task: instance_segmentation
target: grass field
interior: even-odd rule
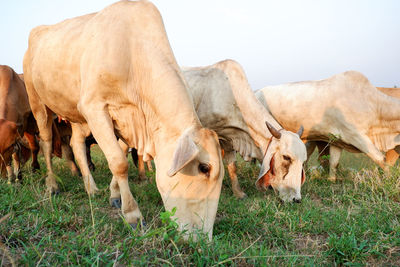
[[[254,182],[258,172],[257,165],[239,161],[238,166],[241,185],[249,197],[240,201],[232,195],[228,178],[224,180],[214,231],[213,241],[209,242],[202,238],[197,242],[182,242],[169,213],[164,212],[161,199],[154,182],[138,182],[136,168],[130,167],[129,173],[131,189],[147,222],[146,229],[133,231],[122,219],[119,211],[110,207],[108,202],[109,194],[108,186],[111,176],[106,161],[96,146],[92,151],[97,169],[93,174],[101,192],[90,199],[84,190],[83,183],[79,177],[73,177],[60,159],[55,159],[55,171],[61,179],[61,195],[49,197],[45,192],[44,178],[45,174],[43,160],[41,173],[30,174],[26,167],[22,184],[8,185],[5,180],[0,181],[0,262],[4,265],[54,266],[59,265],[84,265],[107,266],[117,265],[170,266],[208,266],[223,265],[246,266],[261,265],[284,266],[323,265],[358,265],[400,266],[400,172],[398,168],[393,168],[390,175],[386,175],[376,168],[366,156],[345,153],[341,160],[340,178],[335,184],[326,180],[327,174],[317,169],[308,173],[302,192],[302,203],[282,204],[273,191],[260,192],[255,189]],[[146,173],[153,181],[154,173]],[[315,156],[309,166],[315,164]]]

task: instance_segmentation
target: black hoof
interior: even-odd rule
[[[60,190],[55,190],[57,191],[53,191],[51,194],[54,196],[58,196],[60,194]]]
[[[121,207],[121,199],[119,198],[115,198],[111,199],[111,205],[112,207],[120,209]]]
[[[140,224],[139,222],[139,224],[137,223],[132,223],[129,225],[133,228],[132,229],[136,230]],[[143,219],[141,223],[143,224],[142,225],[142,230],[145,226],[146,228],[146,223]]]

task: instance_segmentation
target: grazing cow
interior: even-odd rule
[[[301,198],[301,185],[304,180],[303,173],[303,163],[306,159],[306,149],[298,134],[284,130],[279,124],[265,109],[257,100],[249,85],[245,74],[241,66],[233,60],[224,60],[213,65],[204,67],[183,68],[183,73],[193,100],[196,111],[203,125],[215,131],[218,135],[222,149],[223,148],[234,195],[241,198],[246,196],[239,186],[236,173],[235,157],[236,151],[247,161],[255,158],[263,163],[257,184],[259,188],[266,188],[270,185],[278,191],[282,200],[299,202]]]
[[[7,171],[8,180],[9,184],[15,178],[20,178],[21,176],[20,169],[22,165],[29,157],[30,153],[28,145],[21,139],[26,129],[31,112],[23,80],[15,73],[13,69],[8,66],[0,65],[0,158],[1,156],[0,163],[2,175]],[[12,157],[14,162],[14,172],[11,167]]]
[[[306,145],[312,149],[318,146],[319,154],[319,159],[322,164],[326,165],[327,161],[325,157],[331,153],[332,153],[329,158],[335,160],[339,161],[342,149],[338,147],[332,149],[330,144],[322,141],[311,141]],[[386,151],[385,162],[390,166],[394,166],[394,165],[399,157],[400,147],[398,145],[393,149]],[[378,87],[376,88],[387,95],[400,99],[400,88],[392,88]],[[312,153],[312,151],[309,152]],[[337,169],[337,164],[336,167]]]
[[[322,141],[331,143],[330,152],[330,179],[335,180],[339,151],[343,148],[352,152],[362,152],[366,154],[382,168],[387,169],[383,152],[387,152],[400,144],[400,101],[381,92],[374,87],[363,74],[355,71],[348,71],[323,80],[291,83],[277,86],[269,86],[257,91],[256,95],[259,100],[271,113],[282,126],[289,130],[293,130],[300,125],[304,125],[304,133],[302,139],[310,141]],[[316,142],[309,142],[306,147],[309,156],[315,148]]]
[[[49,192],[58,191],[51,163],[52,112],[71,122],[72,131],[71,144],[81,170],[87,192],[92,195],[97,189],[87,165],[85,137],[92,133],[107,159],[113,178],[110,186],[112,203],[122,202],[122,212],[127,222],[134,225],[141,221],[142,215],[128,185],[128,164],[127,159],[117,141],[116,135],[130,147],[135,147],[145,160],[154,158],[156,169],[156,183],[167,211],[177,207],[175,217],[181,230],[186,228],[190,234],[199,228],[211,238],[219,199],[224,171],[218,137],[214,131],[203,128],[196,114],[181,72],[170,47],[160,14],[152,3],[145,1],[121,1],[107,7],[100,12],[66,20],[51,26],[40,26],[32,30],[29,39],[29,46],[24,58],[25,81],[33,113],[37,121],[48,171],[46,182]]]
[[[265,189],[270,185],[279,191],[280,197],[285,201],[294,201],[299,202],[301,198],[301,185],[304,181],[303,163],[306,159],[306,148],[299,137],[300,131],[296,134],[284,130],[279,124],[259,103],[249,85],[245,74],[241,66],[233,60],[224,60],[213,65],[204,67],[183,68],[183,73],[189,88],[195,108],[201,122],[204,126],[214,130],[218,135],[221,146],[225,154],[224,158],[227,163],[228,172],[231,180],[233,194],[239,198],[243,198],[247,195],[241,189],[236,175],[235,155],[237,151],[246,161],[256,158],[264,164],[256,184],[260,188]],[[139,173],[144,173],[144,166],[139,155]]]

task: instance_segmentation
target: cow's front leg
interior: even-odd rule
[[[20,154],[20,151],[13,153],[12,158],[13,159],[15,182],[17,182],[21,180],[22,179],[21,166],[22,165],[21,163],[22,157],[18,154]]]
[[[13,182],[15,177],[14,174],[11,164],[11,161],[6,163],[7,179],[8,179],[7,183],[10,184]]]
[[[113,183],[111,187],[118,185],[121,197],[121,210],[127,222],[133,226],[135,226],[143,219],[137,203],[130,192],[128,181],[128,161],[126,155],[121,148],[114,133],[114,127],[110,115],[106,112],[103,103],[98,105],[87,103],[82,103],[80,106],[80,110],[85,117],[91,131],[103,152],[108,162],[109,167],[113,175]],[[112,198],[116,196],[111,195]]]

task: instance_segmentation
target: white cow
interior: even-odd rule
[[[336,168],[337,168],[341,153],[342,149],[341,147],[332,148],[329,146],[335,146],[326,142],[320,141],[310,141],[305,144],[311,150],[309,151],[310,155],[315,147],[318,147],[319,153],[319,160],[324,166],[327,161],[324,156],[330,155],[329,162],[333,169],[330,173],[334,173]],[[394,166],[394,165],[399,157],[400,146],[396,146],[395,148],[390,150],[386,151],[385,158],[385,162],[390,166]],[[378,87],[376,88],[387,95],[400,99],[400,88],[392,88]],[[335,177],[330,177],[331,179],[335,179]]]
[[[292,130],[300,125],[304,125],[303,139],[311,141],[322,141],[331,143],[330,152],[331,156],[330,163],[330,179],[334,180],[336,176],[335,170],[339,160],[338,156],[342,148],[354,152],[362,152],[366,154],[382,168],[387,169],[383,152],[393,149],[400,144],[400,101],[381,92],[374,87],[363,74],[355,71],[348,71],[323,80],[291,83],[275,86],[268,86],[256,92],[256,96],[285,129]],[[315,142],[310,142],[307,148],[308,152],[312,152],[315,147]]]
[[[249,85],[245,74],[241,66],[233,60],[225,60],[210,66],[191,68],[183,68],[183,73],[191,93],[195,108],[202,124],[218,133],[221,146],[225,152],[225,159],[228,164],[228,169],[232,184],[232,189],[235,195],[241,199],[246,194],[241,190],[237,179],[235,161],[235,151],[239,153],[246,161],[255,158],[262,162],[262,166],[257,185],[264,188],[270,185],[279,192],[280,197],[285,201],[301,201],[301,185],[304,180],[303,163],[306,159],[306,149],[298,134],[284,130],[274,118],[259,103]]]
[[[111,203],[121,198],[123,215],[128,223],[136,225],[142,218],[140,210],[130,191],[127,178],[128,162],[117,141],[115,134],[131,147],[136,147],[145,160],[154,158],[157,171],[156,176],[157,186],[167,210],[178,207],[175,215],[180,229],[187,229],[189,233],[201,228],[211,239],[224,172],[218,138],[214,131],[203,128],[196,114],[182,75],[171,50],[160,14],[152,3],[145,1],[122,1],[111,5],[99,12],[67,20],[51,26],[41,26],[32,30],[29,39],[29,46],[24,58],[25,80],[31,106],[40,131],[48,172],[46,182],[49,192],[58,191],[51,164],[51,130],[52,112],[71,122],[72,130],[71,144],[82,172],[87,192],[94,193],[97,189],[88,168],[84,140],[91,132],[106,156],[113,178],[111,186]]]

